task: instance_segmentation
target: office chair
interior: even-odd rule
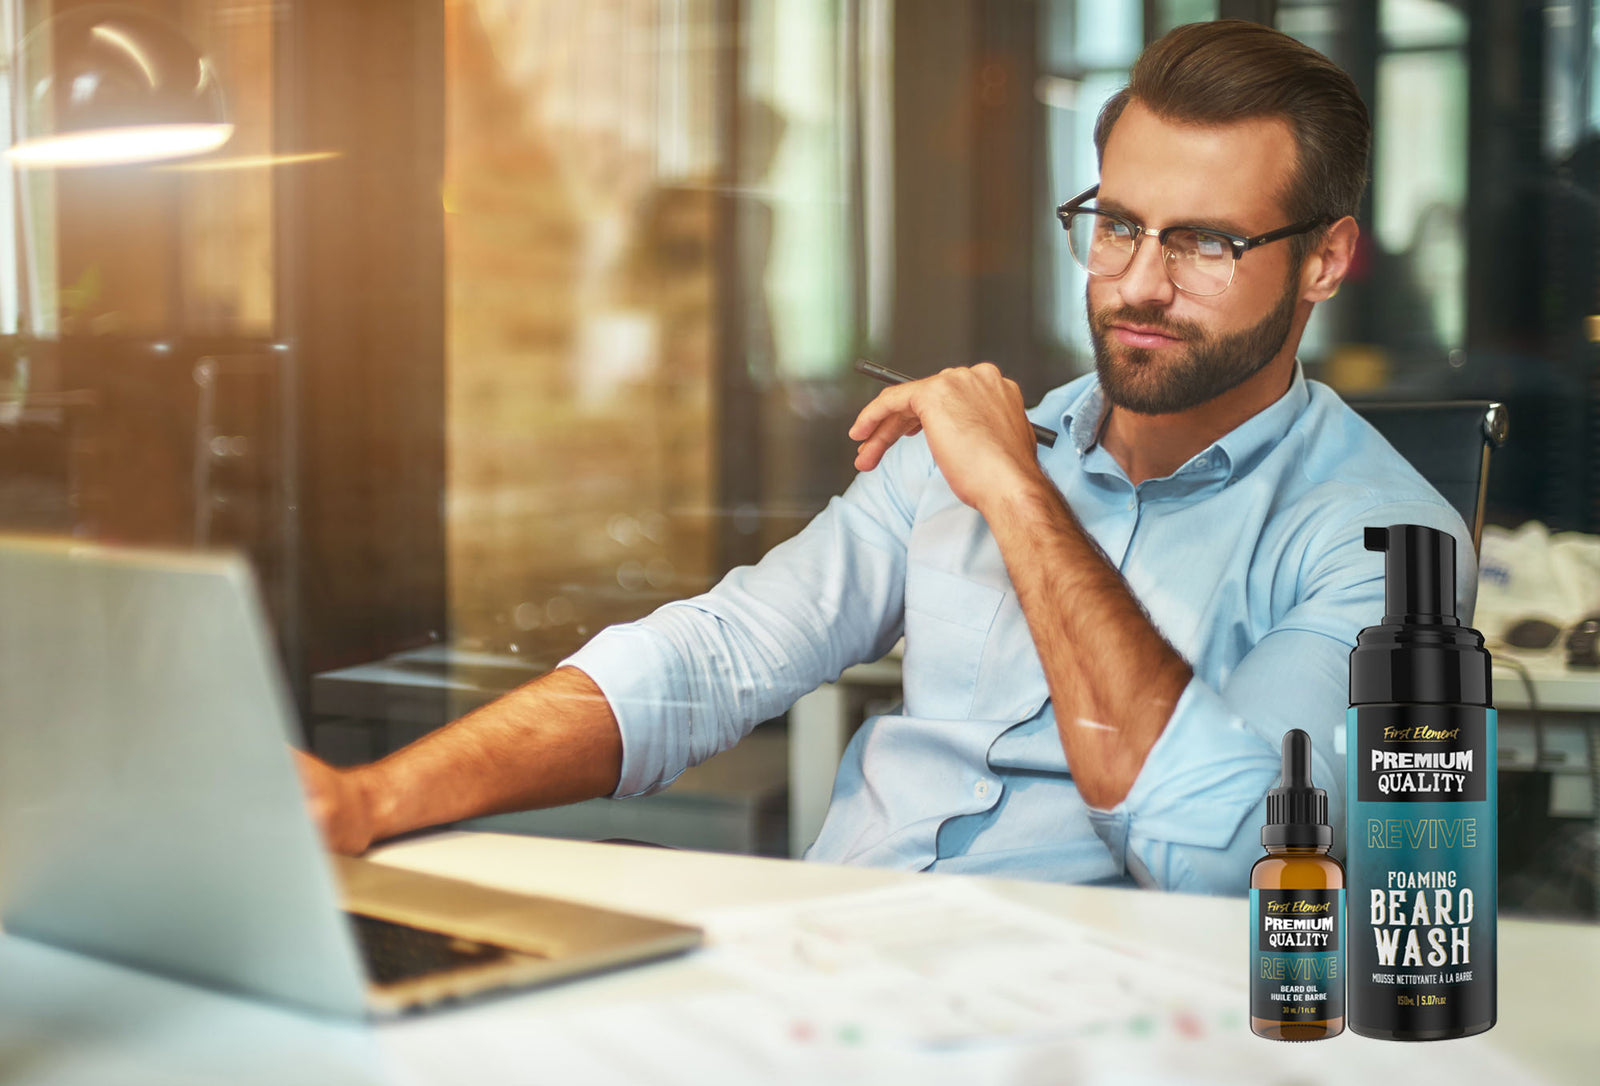
[[[1380,401],[1349,402],[1349,406],[1380,432],[1401,455],[1456,509],[1471,531],[1475,553],[1480,550],[1490,455],[1508,438],[1507,409],[1497,402],[1478,400],[1451,401],[1403,402]]]

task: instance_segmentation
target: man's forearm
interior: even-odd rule
[[[1156,630],[1118,572],[1082,528],[1051,481],[1040,472],[987,505],[983,512],[1000,548],[1042,664],[1070,771],[1085,801],[1095,807],[1109,808],[1126,796],[1193,673],[1190,667]]]
[[[564,804],[611,794],[621,776],[622,748],[618,724],[602,692],[582,670],[562,667],[497,699],[375,763],[352,771],[367,799],[375,840],[427,826],[495,813]]]

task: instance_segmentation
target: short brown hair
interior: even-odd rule
[[[1134,63],[1129,84],[1110,98],[1100,112],[1093,136],[1101,160],[1110,132],[1128,102],[1135,99],[1163,119],[1205,126],[1265,117],[1283,118],[1295,136],[1297,151],[1295,170],[1282,198],[1290,223],[1325,216],[1332,220],[1357,213],[1367,181],[1370,140],[1370,115],[1350,76],[1322,54],[1274,28],[1244,20],[1232,19],[1181,25],[1148,46]],[[1313,248],[1322,230],[1291,239],[1297,263]]]

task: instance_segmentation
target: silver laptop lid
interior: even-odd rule
[[[120,961],[342,1015],[362,1014],[365,984],[326,858],[308,815],[286,742],[295,741],[292,711],[247,563],[237,556],[123,549],[75,541],[0,536],[0,922],[11,932]]]

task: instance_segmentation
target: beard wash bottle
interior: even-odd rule
[[[1491,704],[1490,661],[1480,633],[1460,623],[1455,610],[1455,537],[1427,526],[1401,524],[1365,529],[1365,548],[1385,552],[1385,613],[1381,623],[1362,630],[1350,658],[1350,706],[1347,717],[1347,874],[1348,878],[1347,1025],[1359,1035],[1392,1040],[1440,1040],[1485,1032],[1496,1022],[1497,829],[1497,716]]]

